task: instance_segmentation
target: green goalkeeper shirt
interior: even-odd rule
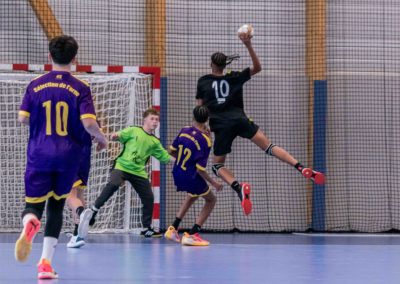
[[[145,167],[151,155],[163,163],[168,163],[170,160],[170,156],[166,150],[163,147],[158,138],[144,131],[143,127],[128,127],[118,132],[119,140],[123,145],[123,149],[116,160],[115,169],[130,173],[144,178],[148,178],[148,174],[145,170]]]

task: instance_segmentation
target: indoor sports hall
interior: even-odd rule
[[[400,282],[400,81],[400,0],[230,0],[68,0],[0,0],[0,284],[71,283],[77,284],[102,283],[193,283],[210,284],[297,283],[351,284],[362,283],[387,284]],[[51,265],[58,274],[58,279],[38,279],[38,262],[41,257],[46,217],[41,218],[42,226],[34,240],[28,261],[18,262],[15,257],[16,242],[24,232],[22,213],[25,207],[25,179],[30,128],[18,122],[18,114],[29,83],[54,69],[49,56],[49,41],[61,35],[71,35],[80,46],[71,72],[79,80],[89,83],[99,125],[106,137],[128,127],[142,125],[142,113],[151,107],[159,111],[159,125],[153,133],[167,150],[183,127],[193,124],[192,112],[199,98],[199,78],[212,72],[213,54],[218,52],[235,59],[224,69],[227,75],[254,66],[253,58],[239,37],[245,33],[263,68],[243,86],[243,105],[250,124],[255,123],[273,144],[271,150],[259,148],[247,138],[236,137],[228,153],[214,155],[214,145],[204,171],[224,187],[221,191],[211,189],[218,201],[199,233],[210,245],[198,246],[172,242],[165,237],[187,195],[177,191],[172,173],[174,164],[163,164],[153,157],[149,159],[146,168],[154,198],[151,227],[163,234],[158,238],[142,236],[142,201],[127,181],[99,211],[82,248],[67,247],[74,233],[75,223],[71,210],[65,205],[63,226]],[[124,151],[124,145],[110,140],[107,149],[100,151],[92,150],[89,182],[83,192],[86,208],[92,205],[109,182],[110,170]],[[252,208],[248,213],[232,187],[214,174],[216,157],[227,154],[223,167],[233,172],[237,180],[251,185],[250,197]],[[189,235],[205,203],[203,198],[198,198],[179,224],[179,237]],[[303,171],[279,160],[278,147],[285,149],[306,167],[315,171],[306,179]],[[230,86],[214,82],[211,91],[222,105],[228,100]],[[182,150],[176,160],[187,159],[191,156]],[[325,182],[316,182],[316,173],[325,174]],[[218,143],[225,143],[230,137],[223,136]],[[215,141],[215,132],[212,125],[211,140]],[[212,108],[210,122],[216,123]]]

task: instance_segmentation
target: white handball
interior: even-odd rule
[[[246,24],[242,25],[238,30],[238,34],[240,34],[238,35],[245,34],[252,36],[254,35],[254,30],[251,24]]]

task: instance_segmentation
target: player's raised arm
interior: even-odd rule
[[[251,41],[252,35],[249,33],[239,33],[239,35],[238,35],[240,39],[246,47],[252,60],[253,67],[250,67],[250,75],[252,76],[258,73],[262,70],[261,64],[258,57],[253,48]]]

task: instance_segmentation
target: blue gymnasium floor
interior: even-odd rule
[[[29,260],[21,265],[14,260],[14,242],[19,234],[2,234],[0,236],[0,283],[24,284],[35,283],[72,283],[76,284],[109,283],[175,283],[227,284],[242,283],[246,284],[257,283],[308,283],[338,283],[342,284],[369,283],[400,283],[400,235],[342,235],[338,234],[324,235],[260,234],[203,234],[204,238],[212,242],[210,247],[186,247],[160,239],[144,239],[135,235],[104,234],[89,235],[88,244],[80,249],[67,249],[65,245],[67,241],[66,236],[62,235],[53,261],[54,267],[61,277],[57,280],[36,280],[36,265],[41,253],[42,234],[37,237]]]

